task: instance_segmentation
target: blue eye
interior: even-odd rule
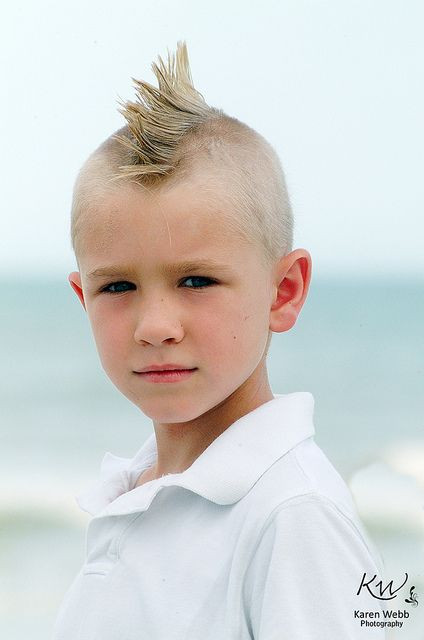
[[[188,286],[188,288],[203,288],[215,283],[215,281],[207,277],[199,276],[191,276],[184,279],[183,282],[191,281],[195,285],[193,286]],[[207,283],[206,284],[202,284],[201,285],[202,281]],[[200,285],[199,283],[200,280]]]
[[[188,288],[197,289],[205,288],[216,283],[213,279],[207,277],[199,276],[192,276],[185,278],[181,283]],[[132,289],[136,288],[134,284],[127,281],[117,281],[119,282],[110,283],[104,287],[102,287],[100,291],[105,293],[112,294],[116,294],[123,293]]]
[[[124,291],[130,290],[126,287],[135,288],[133,284],[126,281],[121,281],[119,282],[111,283],[100,290],[103,292],[110,293],[112,294],[126,292]],[[112,288],[113,287],[116,289],[112,290]]]

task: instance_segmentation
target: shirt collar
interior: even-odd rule
[[[140,473],[156,461],[157,452],[155,432],[146,441],[133,458],[125,458],[106,452],[101,464],[100,478],[95,484],[75,497],[80,508],[94,516],[120,515],[146,510],[159,490],[166,486],[180,486],[220,505],[232,504],[243,498],[271,465],[302,441],[316,433],[313,424],[314,398],[310,392],[295,392],[287,394],[274,394],[273,398],[235,421],[207,447],[188,469],[181,473],[166,475],[132,489]]]

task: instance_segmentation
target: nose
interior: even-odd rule
[[[182,324],[176,311],[171,309],[171,306],[164,304],[164,298],[160,298],[155,304],[144,304],[138,309],[134,334],[134,340],[138,343],[158,346],[167,341],[171,341],[180,342],[184,336],[184,332]]]

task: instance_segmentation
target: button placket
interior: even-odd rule
[[[107,575],[119,559],[119,547],[120,541],[126,530],[131,526],[132,522],[140,516],[140,513],[117,516],[106,516],[92,519],[87,528],[86,541],[86,557],[83,569],[83,575],[92,574]]]

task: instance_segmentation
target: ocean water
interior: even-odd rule
[[[0,389],[0,637],[15,640],[49,638],[60,600],[83,561],[85,528],[89,518],[75,503],[74,496],[96,477],[105,450],[131,458],[152,430],[150,421],[113,386],[101,368],[86,315],[67,281],[15,281],[3,280],[0,313],[2,332]],[[273,336],[268,361],[271,386],[275,393],[309,390],[314,396],[316,440],[351,487],[358,509],[383,558],[388,573],[399,580],[406,571],[414,577],[417,593],[421,588],[422,599],[407,627],[388,636],[397,640],[424,640],[424,517],[424,281],[411,279],[352,280],[313,280],[308,298],[293,330]]]

